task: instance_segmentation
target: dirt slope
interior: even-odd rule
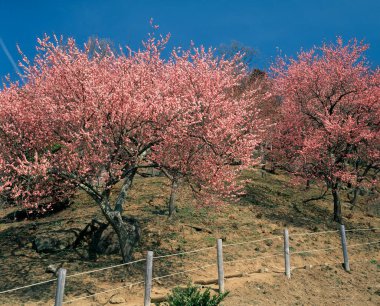
[[[324,199],[303,204],[303,200],[321,193],[321,187],[314,184],[310,189],[294,185],[286,174],[266,174],[263,179],[258,169],[245,174],[254,180],[247,188],[247,195],[238,203],[231,203],[221,207],[196,208],[190,191],[183,187],[179,196],[179,212],[172,220],[168,220],[166,213],[166,203],[169,185],[162,177],[138,178],[126,205],[126,213],[139,219],[143,227],[143,238],[134,255],[136,260],[144,258],[147,250],[154,250],[156,256],[203,248],[212,247],[203,251],[185,255],[159,258],[154,261],[154,277],[215,264],[215,248],[216,238],[223,238],[225,245],[267,238],[272,239],[259,242],[225,246],[224,255],[226,275],[238,274],[242,276],[226,280],[226,289],[231,292],[223,305],[379,305],[380,285],[380,244],[360,245],[349,249],[352,272],[347,274],[341,267],[340,239],[337,232],[298,236],[293,234],[333,231],[338,227],[331,220],[332,206],[329,194]],[[38,254],[32,248],[31,237],[54,231],[69,231],[74,228],[82,228],[94,217],[101,218],[99,211],[89,198],[80,193],[72,207],[47,218],[10,223],[0,223],[0,291],[53,278],[44,271],[49,264],[62,264],[72,274],[121,263],[118,255],[100,257],[96,263],[85,259],[86,251],[84,247],[76,252],[68,248],[56,254]],[[124,286],[124,288],[78,301],[72,305],[106,305],[113,302],[122,305],[142,305],[143,285],[129,286],[143,280],[144,262],[67,279],[65,301]],[[55,282],[0,295],[0,305],[44,305],[51,304],[55,288]],[[380,227],[380,218],[373,215],[372,198],[361,196],[359,205],[352,213],[345,204],[344,215],[347,229]],[[208,280],[216,277],[216,266],[210,266],[203,269],[154,281],[153,297],[163,296],[176,285],[186,285],[189,281]],[[283,274],[283,260],[281,255],[268,257],[282,252],[282,231],[285,226],[290,229],[293,275],[288,281]],[[347,232],[349,246],[380,241],[380,230]],[[1,217],[11,212],[10,208],[2,210]],[[188,225],[194,225],[207,230],[196,230]],[[309,253],[304,250],[330,249]]]

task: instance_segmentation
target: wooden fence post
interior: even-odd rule
[[[290,257],[289,240],[289,235],[288,230],[286,227],[284,230],[284,249],[285,267],[285,273],[288,279],[289,278],[291,277],[290,261]]]
[[[217,257],[218,275],[218,281],[219,291],[220,293],[224,293],[225,289],[224,288],[224,275],[223,258],[223,254],[222,239],[218,239],[217,242]]]
[[[58,275],[56,292],[55,299],[55,306],[62,306],[63,299],[64,295],[65,282],[66,276],[66,269],[62,268],[61,267],[58,271]]]
[[[347,243],[346,239],[345,226],[342,224],[340,224],[340,231],[342,248],[344,261],[344,267],[345,271],[349,272],[350,270],[348,254],[347,249]]]
[[[153,259],[153,253],[152,251],[148,251],[147,254],[146,264],[145,281],[145,287],[144,302],[144,306],[150,306],[151,302],[151,295],[152,279]]]

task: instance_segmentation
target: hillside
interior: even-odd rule
[[[348,273],[343,270],[339,234],[335,232],[337,225],[332,220],[332,204],[330,194],[320,200],[303,203],[305,199],[321,194],[321,186],[312,184],[310,189],[293,184],[285,173],[262,175],[261,170],[253,170],[243,175],[254,180],[247,187],[247,194],[238,202],[216,207],[197,207],[188,189],[181,187],[178,199],[179,210],[172,220],[168,220],[166,213],[169,184],[164,177],[137,178],[128,199],[125,214],[137,218],[142,224],[142,239],[134,255],[134,260],[144,259],[147,250],[153,250],[156,256],[205,248],[203,251],[176,256],[155,259],[153,278],[213,264],[217,261],[215,251],[216,238],[224,238],[225,274],[238,276],[226,279],[226,289],[231,292],[224,305],[380,305],[380,244],[361,245],[349,249],[352,272]],[[79,193],[70,207],[54,215],[45,218],[10,223],[0,222],[0,291],[51,279],[53,275],[44,272],[50,264],[63,265],[70,274],[120,264],[120,255],[101,255],[96,262],[86,259],[85,245],[76,250],[64,249],[55,253],[37,253],[33,248],[33,238],[40,236],[47,236],[57,232],[71,232],[75,229],[82,229],[94,218],[102,219],[99,210],[86,195]],[[143,280],[144,262],[133,264],[66,279],[66,302],[78,296],[88,295],[122,286],[127,288],[90,297],[76,302],[71,305],[103,305],[119,303],[123,305],[142,305],[143,285],[128,286]],[[347,230],[380,228],[378,209],[379,201],[363,195],[353,212],[344,204],[343,214]],[[0,305],[21,305],[52,304],[56,282],[52,282],[34,287],[0,295]],[[153,297],[162,297],[172,288],[193,281],[209,280],[217,277],[215,265],[203,269],[160,279],[153,282]],[[289,229],[291,250],[292,278],[288,281],[283,274],[283,259],[281,255],[269,257],[274,254],[281,254],[283,242],[281,237],[284,226]],[[347,232],[348,245],[362,244],[380,240],[380,230],[371,230]],[[270,240],[227,246],[236,243],[258,240],[271,237]],[[1,211],[1,217],[11,213],[14,209],[9,208]],[[303,250],[333,249],[308,253]],[[292,234],[314,233],[310,235],[291,236]],[[253,257],[265,257],[254,260],[245,260]],[[227,261],[243,260],[229,263]],[[316,234],[325,231],[329,233]]]

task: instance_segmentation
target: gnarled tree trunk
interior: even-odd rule
[[[125,177],[124,180],[123,185],[116,200],[114,209],[112,209],[109,201],[110,197],[110,189],[105,190],[102,194],[102,200],[98,202],[103,214],[107,220],[114,230],[117,235],[120,247],[121,254],[124,262],[130,262],[134,246],[136,245],[140,238],[140,229],[138,223],[132,224],[128,222],[124,222],[129,218],[122,217],[123,205],[127,196],[127,193],[132,184],[133,179],[136,173],[136,169],[132,169]]]
[[[127,222],[121,215],[120,211],[111,211],[106,213],[106,217],[112,227],[116,233],[119,241],[120,249],[124,264],[125,263],[131,261],[133,249],[136,245],[140,238],[140,229],[138,224],[131,224]]]
[[[131,259],[134,246],[136,245],[140,238],[140,228],[137,223],[131,224],[125,221],[125,217],[123,218],[120,212],[116,210],[112,210],[107,202],[103,201],[100,204],[103,213],[107,220],[114,230],[118,238],[121,253],[122,257],[124,263],[129,262]]]

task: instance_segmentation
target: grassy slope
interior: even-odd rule
[[[254,170],[243,175],[254,179],[247,187],[247,195],[239,202],[217,207],[196,207],[190,193],[186,188],[182,188],[178,197],[179,211],[173,220],[167,220],[166,207],[169,185],[165,178],[137,178],[126,206],[126,214],[137,217],[143,225],[143,238],[135,253],[135,259],[144,258],[146,250],[153,250],[159,255],[213,246],[216,238],[222,237],[226,244],[269,237],[274,237],[269,241],[225,248],[225,261],[268,255],[281,252],[283,243],[277,237],[286,225],[291,233],[311,232],[336,229],[336,224],[331,221],[332,211],[331,197],[303,204],[301,200],[320,194],[320,187],[313,185],[310,190],[304,190],[303,186],[294,186],[287,175],[283,174],[261,176],[261,172]],[[285,282],[282,273],[282,258],[278,257],[226,264],[226,274],[245,272],[244,277],[228,280],[226,284],[232,295],[226,300],[226,305],[274,304],[282,300],[291,305],[299,303],[323,304],[331,298],[322,288],[331,288],[334,276],[338,282],[333,286],[347,288],[351,286],[356,289],[355,296],[371,305],[379,301],[375,285],[364,285],[361,275],[370,283],[379,284],[379,245],[370,247],[356,248],[350,251],[351,260],[364,272],[360,275],[344,274],[337,265],[330,269],[323,264],[335,264],[341,261],[340,250],[310,254],[300,254],[292,257],[292,266],[297,267],[314,267],[306,270],[295,270],[292,282]],[[79,193],[73,206],[53,216],[35,221],[26,221],[10,224],[0,224],[0,263],[1,271],[0,290],[51,278],[44,270],[50,263],[63,263],[69,274],[120,263],[119,256],[101,256],[97,262],[86,261],[69,249],[57,254],[37,254],[31,248],[30,237],[46,232],[82,228],[94,217],[102,218],[98,209],[86,195]],[[82,294],[90,294],[130,283],[141,281],[143,277],[143,263],[128,267],[122,267],[67,280],[66,292],[70,297]],[[154,276],[160,276],[209,264],[215,263],[215,250],[211,249],[190,255],[162,258],[155,261]],[[54,294],[54,286],[48,284],[0,296],[0,304],[42,301],[47,304]],[[333,234],[295,237],[291,240],[291,251],[296,252],[308,249],[327,248],[339,246],[339,235]],[[216,274],[215,267],[210,267],[188,275],[178,275],[155,283],[153,295],[162,295],[171,287],[193,280],[214,278]],[[367,199],[361,198],[361,203],[353,215],[346,206],[343,210],[347,228],[380,227],[380,219],[368,214],[364,203]],[[379,231],[349,233],[348,238],[350,244],[380,240]],[[128,301],[127,305],[140,305],[142,294],[141,285],[122,291],[121,296]],[[87,299],[85,303],[106,303],[112,294]],[[309,286],[321,288],[313,293],[317,298],[313,302],[305,291],[310,290]],[[190,228],[189,224],[211,229],[212,234]],[[339,283],[340,279],[349,281],[356,280],[359,285]],[[263,296],[257,294],[256,290],[266,291]],[[291,286],[289,297],[284,296]],[[318,293],[324,300],[318,300]],[[84,305],[83,300],[77,305]],[[5,210],[3,215],[11,211]]]

